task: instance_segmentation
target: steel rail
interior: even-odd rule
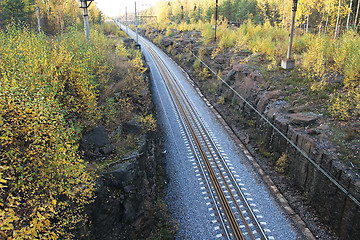
[[[216,145],[212,139],[209,133],[201,120],[200,116],[197,113],[192,104],[190,104],[190,101],[188,97],[180,87],[179,91],[181,91],[183,96],[188,104],[187,104],[190,108],[192,112],[196,117],[199,121],[202,130],[204,131],[207,138],[210,143],[210,144],[215,150],[216,155],[218,156],[221,161],[220,162],[224,167],[228,175],[231,179],[231,182],[235,185],[235,189],[236,191],[240,196],[245,208],[250,216],[250,217],[255,224],[255,226],[258,232],[261,236],[261,239],[268,239],[268,238],[263,229],[255,214],[253,212],[241,189],[227,165]],[[215,157],[212,154],[212,152],[208,146],[207,146],[211,155],[221,174],[222,176],[222,172]],[[239,206],[236,201],[235,196],[231,193],[233,199],[236,204],[237,207],[242,216],[244,222],[245,221],[246,221]],[[231,192],[230,188],[227,187],[229,192]],[[228,182],[222,177],[224,182]],[[174,73],[170,70],[171,74],[174,75]],[[248,227],[247,227],[248,231],[249,233],[249,231]],[[246,223],[245,226],[246,226],[248,225]],[[206,140],[205,143],[207,145]]]
[[[229,222],[233,235],[237,239],[244,239],[240,228],[219,181],[215,172],[196,132],[192,125],[191,120],[198,131],[220,174],[221,178],[233,200],[242,218],[244,224],[251,239],[254,240],[255,238],[245,217],[225,177],[215,156],[216,154],[221,161],[220,164],[225,167],[227,175],[231,180],[233,186],[235,185],[235,191],[241,196],[241,200],[244,204],[246,211],[249,215],[262,239],[268,239],[256,217],[248,203],[239,186],[218,149],[194,108],[190,101],[177,82],[173,71],[169,69],[159,55],[147,43],[143,42],[148,51],[155,61],[160,73],[167,82],[167,88],[170,89],[169,93],[171,92],[170,96],[175,103],[176,101],[175,107],[179,106],[180,111],[188,127],[187,134],[192,136],[193,142],[198,150],[205,166],[209,174],[212,183],[216,192],[225,215]],[[202,168],[197,153],[196,158],[200,167]],[[215,150],[215,155],[211,149],[210,144]],[[215,204],[215,197],[211,196],[214,202]],[[221,217],[218,209],[217,209],[220,220]],[[196,152],[193,145],[193,152]],[[208,188],[210,188],[208,181],[207,183]],[[204,173],[204,181],[206,177]],[[183,128],[187,131],[186,127]],[[224,232],[226,229],[224,226]],[[202,133],[203,130],[205,134]]]
[[[203,147],[202,146],[194,128],[193,127],[190,120],[176,91],[176,90],[171,82],[172,77],[169,72],[164,69],[164,65],[160,64],[161,59],[156,56],[153,51],[153,57],[161,71],[160,71],[167,83],[172,93],[186,123],[193,139],[195,143],[196,147],[200,154],[200,155],[204,162],[206,170],[209,172],[209,175],[217,196],[218,196],[219,202],[221,206],[232,231],[232,235],[233,235],[235,239],[240,240],[246,240],[245,239],[238,224],[235,216],[228,201],[227,200],[224,192],[213,168],[212,167],[210,162]],[[152,50],[148,48],[149,52]]]
[[[211,165],[209,168],[209,164],[205,164],[205,167],[210,176],[211,181],[214,187],[216,194],[220,200],[220,203],[224,213],[225,213],[226,217],[228,220],[232,230],[235,237],[235,239],[239,239],[244,240],[242,236],[241,231],[240,229],[236,229],[236,224],[234,224],[234,221],[236,221],[235,217],[233,214],[229,205],[225,203],[226,199],[226,198],[223,191],[221,195],[221,188],[220,184],[215,180],[217,180],[213,173],[210,172]],[[201,143],[199,141],[188,117],[187,116],[185,111],[181,104],[180,100],[174,91],[174,88],[170,85],[169,85],[168,85],[178,106],[183,117],[189,130],[196,147],[198,150],[202,159],[206,158],[206,155],[202,149]],[[163,76],[166,80],[170,84],[170,80],[169,80],[167,75],[163,75]],[[164,74],[164,70],[161,65],[157,66],[160,67],[163,72],[160,74]],[[219,214],[219,217],[221,217],[221,214]],[[154,60],[157,61],[157,59]]]
[[[175,85],[183,101],[188,104],[185,105],[190,115],[193,120],[195,125],[199,132],[213,160],[227,189],[231,196],[241,216],[243,222],[251,239],[255,239],[249,225],[248,224],[236,199],[221,169],[219,164],[214,155],[204,136],[201,131],[202,128],[206,136],[212,147],[216,150],[215,152],[221,161],[221,164],[224,166],[228,176],[231,178],[231,182],[235,185],[235,190],[240,196],[246,210],[253,222],[256,228],[258,233],[261,235],[261,239],[268,239],[265,233],[246,199],[233,175],[221,155],[216,145],[213,141],[211,137],[206,128],[202,122],[200,117],[197,113],[190,101],[188,97],[181,88],[177,87],[178,83]],[[165,65],[165,66],[172,76],[173,79],[175,79],[174,73]],[[192,116],[195,115],[198,120],[200,124],[196,123],[196,119]],[[201,124],[201,130],[200,126]]]
[[[206,171],[201,163],[203,163],[199,160],[203,157],[199,155],[196,150],[196,145],[194,141],[194,139],[192,139],[191,134],[189,131],[188,126],[186,122],[184,122],[184,119],[180,117],[180,120],[188,138],[191,144],[192,150],[198,163],[198,165],[204,177],[204,180],[206,184],[207,188],[212,201],[214,204],[216,200],[215,196],[211,190],[211,185],[206,177]],[[218,215],[224,232],[226,237],[231,240],[230,234],[228,231],[227,227],[225,222],[221,216],[221,211],[218,206],[219,205],[215,204],[214,205],[217,215]],[[182,114],[177,104],[175,104],[176,100],[172,94],[170,94],[170,98],[171,98],[174,104],[174,106],[179,116],[183,115]],[[150,53],[150,49],[148,49],[149,52],[152,56],[156,62],[159,62],[158,61],[155,56],[151,53]],[[169,93],[171,92],[170,88],[169,88],[168,84],[165,84],[166,88],[167,88]],[[156,63],[158,64],[155,66],[160,70],[160,63]],[[159,71],[161,75],[165,78],[162,71]]]
[[[191,112],[189,108],[189,103],[185,104],[185,100],[182,94],[180,94],[180,90],[177,85],[174,85],[176,89],[179,93],[179,95],[185,106],[189,114],[189,115],[193,121],[195,126],[198,131],[201,138],[204,142],[204,144],[208,150],[208,151],[211,156],[211,158],[215,164],[219,172],[221,178],[224,183],[225,186],[234,202],[235,205],[238,210],[244,224],[249,235],[252,240],[256,240],[245,217],[243,214],[241,209],[225,177],[215,157],[213,152],[210,147],[204,135],[201,130],[199,125],[195,119],[194,115]],[[216,175],[214,171],[215,177]]]
[[[241,190],[224,161],[221,156],[216,146],[213,142],[206,129],[202,123],[202,127],[207,134],[208,141],[210,141],[212,146],[216,149],[216,153],[223,162],[222,165],[224,165],[227,170],[228,174],[236,188],[235,188],[238,193],[241,197],[241,199],[244,204],[247,213],[249,213],[250,217],[255,224],[254,224],[257,230],[257,232],[261,234],[261,239],[267,239],[266,235],[263,230],[255,215],[252,211]],[[242,218],[244,224],[251,239],[255,239],[255,238],[251,230],[233,193],[230,187],[221,171],[220,167],[216,160],[216,159],[209,146],[206,142],[206,140],[204,136],[201,132],[200,128],[196,122],[196,121],[192,115],[190,115],[195,124],[207,147],[209,152],[211,155],[218,169],[222,179],[236,206]],[[183,93],[183,90],[180,89],[175,85],[178,92],[182,92],[181,96],[183,102],[186,102],[182,96],[188,97]],[[185,105],[189,113],[192,114],[188,106],[189,105],[192,109],[195,114],[196,113],[192,105],[188,103],[187,105]],[[171,76],[174,73],[170,72],[168,68],[167,70]],[[186,99],[187,103],[190,100]],[[175,77],[173,76],[170,77],[173,78]],[[211,163],[210,166],[211,168]]]
[[[241,189],[233,175],[227,165],[225,160],[223,158],[217,146],[214,142],[209,133],[207,129],[204,125],[200,120],[200,123],[210,144],[215,150],[216,155],[217,155],[220,160],[220,165],[221,163],[223,167],[224,165],[225,170],[229,177],[231,182],[235,185],[235,190],[241,198],[242,202],[243,202],[247,212],[250,216],[250,217],[255,224],[255,226],[259,234],[261,235],[261,239],[268,239],[268,238],[256,216],[253,212]],[[195,110],[191,104],[190,106],[192,109],[194,115],[196,115],[197,119],[202,119],[200,118]],[[216,160],[214,156],[214,162],[215,162],[217,166],[218,164]],[[236,204],[239,210],[240,211],[241,211],[238,205],[239,204]],[[221,171],[219,166],[216,167]],[[233,196],[234,201],[237,200]],[[185,95],[184,93],[185,98],[189,98]],[[189,100],[187,99],[187,101],[191,101]]]

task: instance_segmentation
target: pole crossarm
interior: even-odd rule
[[[84,6],[81,5],[80,8],[88,8],[94,0],[81,0],[79,1],[84,2],[88,5]],[[89,2],[88,4],[86,3]]]

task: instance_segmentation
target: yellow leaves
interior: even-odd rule
[[[7,186],[3,184],[6,184],[7,183],[7,179],[2,178],[3,173],[1,171],[0,174],[0,189],[7,187]],[[6,169],[4,167],[0,166],[0,170]]]
[[[141,116],[140,119],[140,123],[144,130],[145,129],[147,131],[155,131],[157,126],[157,124],[156,120],[153,116],[152,114],[148,114],[150,115]]]
[[[52,217],[52,214],[45,210],[51,206],[46,205],[46,206],[39,209],[35,208],[33,212],[29,217],[33,217],[31,221],[30,222],[30,229],[29,231],[33,237],[44,239],[48,239],[47,235],[48,236],[52,236],[51,240],[52,239],[57,239],[57,237],[56,233],[51,230],[51,223],[49,219]],[[41,210],[43,213],[42,215],[40,212]]]
[[[0,168],[0,239],[4,236],[11,236],[15,239],[56,239],[59,234],[67,239],[66,229],[74,226],[82,217],[76,209],[81,209],[93,196],[93,174],[86,171],[86,166],[78,155],[76,142],[81,130],[80,124],[96,117],[96,93],[97,69],[103,74],[107,74],[107,68],[101,67],[91,68],[96,65],[91,56],[96,55],[98,64],[104,57],[99,49],[95,55],[94,48],[90,46],[76,50],[71,47],[75,42],[80,45],[80,40],[72,37],[63,41],[39,39],[37,34],[13,29],[13,33],[5,35],[0,34],[0,38],[8,39],[0,47],[0,54],[7,50],[7,55],[0,59],[0,157],[2,166]],[[83,187],[82,191],[76,191],[76,200],[73,190],[78,188]],[[83,55],[88,55],[85,62]],[[17,42],[15,48],[14,38]]]

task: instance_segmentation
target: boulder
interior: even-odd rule
[[[92,148],[103,147],[109,144],[109,140],[108,140],[105,128],[103,126],[99,126],[97,127],[96,127],[91,131],[83,136],[81,142],[82,142],[82,146],[87,149]]]
[[[123,41],[123,43],[126,49],[133,48],[135,41],[133,39],[129,38],[125,38]]]
[[[134,119],[131,120],[125,123],[123,123],[122,128],[125,133],[129,134],[133,133],[131,134],[140,134],[142,130],[142,129],[138,122]]]
[[[229,84],[233,84],[235,80],[235,77],[236,71],[232,69],[233,70],[231,70],[227,73],[226,77],[228,81],[226,82]]]
[[[289,111],[291,113],[295,113],[304,112],[310,108],[311,107],[307,104],[303,105],[302,105],[289,108],[288,112]]]
[[[247,76],[250,74],[250,70],[248,66],[249,65],[237,63],[235,63],[232,65],[232,69],[237,72],[242,73],[246,74],[244,75]],[[240,79],[239,77],[238,79]]]
[[[161,39],[160,44],[165,47],[167,47],[171,45],[173,45],[174,42],[173,39],[172,39],[168,37],[165,37]]]
[[[91,131],[86,134],[83,135],[80,141],[80,147],[84,150],[85,154],[86,157],[92,160],[97,157],[104,155],[108,155],[113,152],[114,152],[115,148],[110,142],[107,135],[105,128],[103,126],[99,126],[97,127],[96,127]]]
[[[289,118],[291,123],[296,125],[307,126],[316,122],[319,118],[320,117],[316,114],[311,112],[305,112],[301,113],[297,113],[289,114]]]
[[[281,92],[280,90],[273,90],[275,91],[270,91],[264,92],[260,98],[260,99],[257,105],[257,110],[262,113],[265,109],[270,100],[276,100],[279,96]]]

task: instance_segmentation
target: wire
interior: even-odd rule
[[[325,170],[322,168],[313,160],[301,149],[293,142],[272,123],[262,114],[249,102],[243,97],[233,88],[224,80],[212,69],[204,62],[197,56],[191,51],[192,55],[197,59],[206,67],[219,79],[231,90],[239,97],[267,123],[275,130],[289,143],[298,151],[317,169],[322,173],[333,183],[348,197],[358,206],[360,207],[360,202],[353,195],[349,190],[348,190]],[[181,47],[185,47],[183,46],[182,46],[179,44]]]

